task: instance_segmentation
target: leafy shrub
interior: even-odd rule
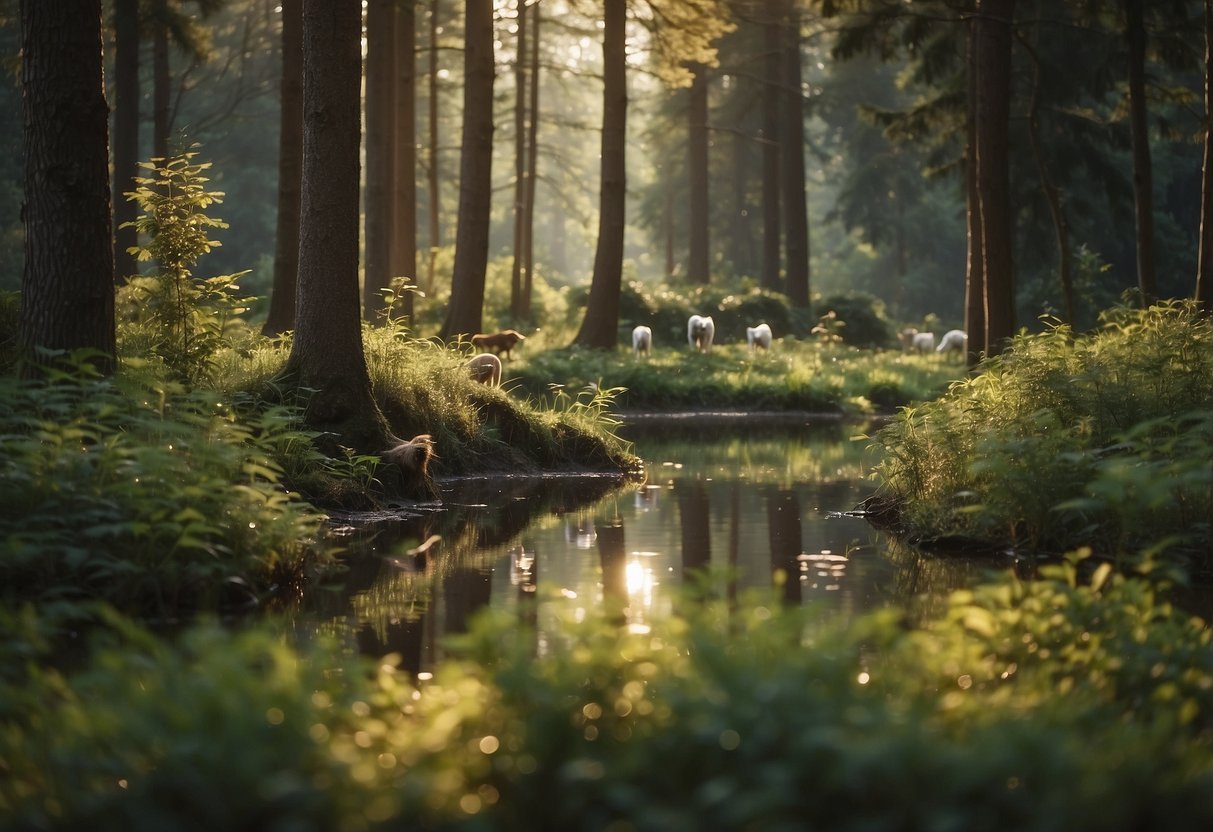
[[[270,411],[261,422],[241,420],[213,394],[185,392],[175,384],[91,377],[84,365],[61,372],[47,381],[23,381],[0,376],[0,498],[6,510],[0,515],[0,585],[8,599],[106,599],[126,609],[159,614],[248,603],[262,596],[274,582],[284,585],[301,577],[312,553],[308,547],[321,518],[282,487],[281,443],[307,441],[303,434],[272,425],[283,414]]]
[[[374,666],[319,638],[290,649],[268,628],[235,635],[213,626],[194,628],[174,646],[112,621],[115,638],[77,672],[36,671],[28,681],[0,675],[0,701],[24,703],[0,718],[0,755],[6,762],[0,809],[17,828],[501,829],[953,828],[1074,830],[1207,829],[1212,822],[1210,728],[1213,715],[1213,656],[1209,628],[1159,600],[1157,585],[1072,560],[1037,581],[990,584],[955,594],[942,612],[908,631],[897,614],[872,613],[839,627],[768,597],[677,604],[683,615],[660,615],[644,633],[578,614],[578,601],[548,599],[561,633],[536,653],[534,632],[504,611],[483,617],[430,679],[415,686],[387,659]],[[12,626],[6,644],[24,636]]]
[[[826,315],[833,311],[838,319],[845,325],[837,330],[843,342],[849,345],[862,348],[886,348],[894,345],[895,340],[883,301],[862,293],[850,293],[827,296],[816,302],[815,307],[819,316]]]
[[[903,526],[916,535],[962,534],[1054,553],[1090,543],[1101,555],[1113,557],[1164,542],[1180,557],[1195,558],[1198,568],[1211,568],[1209,518],[1213,513],[1213,474],[1207,465],[1213,445],[1209,414],[1213,404],[1213,323],[1187,301],[1138,310],[1117,309],[1106,315],[1100,331],[1078,338],[1062,325],[1042,334],[1017,336],[1008,352],[983,364],[980,376],[954,384],[942,399],[904,412],[877,437],[887,456],[876,472],[886,498],[900,507]]]

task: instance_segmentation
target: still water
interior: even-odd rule
[[[823,614],[843,619],[933,589],[961,584],[975,566],[956,562],[941,564],[895,546],[861,516],[847,514],[875,489],[869,474],[877,459],[862,425],[814,422],[780,430],[741,425],[702,426],[693,430],[631,428],[626,434],[646,463],[646,481],[622,483],[615,477],[496,478],[446,483],[441,508],[408,518],[352,518],[340,531],[351,564],[342,587],[314,596],[311,610],[323,627],[352,640],[367,654],[398,653],[405,668],[420,672],[442,660],[444,636],[466,630],[470,617],[486,606],[515,611],[536,626],[541,643],[561,625],[554,603],[589,616],[615,600],[624,605],[628,627],[644,630],[680,600],[680,589],[709,571],[723,576],[721,591],[769,590],[785,603],[817,606]]]

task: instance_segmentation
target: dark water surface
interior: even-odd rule
[[[441,659],[443,636],[466,630],[470,617],[486,606],[518,611],[538,627],[541,642],[561,626],[556,612],[536,598],[562,597],[584,616],[597,613],[608,596],[626,600],[627,626],[643,630],[678,600],[681,587],[709,570],[732,576],[721,591],[772,590],[787,603],[813,606],[843,619],[923,592],[961,584],[978,567],[954,561],[942,563],[896,547],[861,517],[848,515],[876,486],[867,476],[877,460],[866,439],[854,439],[869,428],[828,422],[777,428],[735,424],[625,428],[646,466],[647,481],[623,483],[616,477],[499,478],[445,483],[441,507],[410,519],[352,517],[342,531],[351,562],[342,588],[317,593],[310,605],[322,628],[354,641],[368,654],[399,653],[408,669],[421,672]]]

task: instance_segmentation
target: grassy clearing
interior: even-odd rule
[[[883,499],[897,514],[900,525],[918,538],[958,535],[1031,551],[1056,552],[1087,545],[1103,556],[1122,559],[1149,547],[1165,548],[1179,560],[1207,574],[1213,567],[1210,521],[1213,511],[1213,325],[1189,303],[1171,303],[1146,310],[1116,309],[1106,314],[1097,333],[1077,337],[1064,326],[1042,334],[1019,336],[1008,353],[984,365],[981,375],[953,385],[942,399],[905,411],[877,436],[887,458],[877,469]]]
[[[613,352],[570,348],[535,352],[529,343],[506,368],[507,386],[534,398],[553,400],[553,385],[562,391],[581,391],[594,384],[599,389],[623,388],[616,398],[622,411],[711,410],[780,411],[865,415],[893,412],[896,408],[936,397],[965,372],[963,366],[934,355],[917,357],[890,350],[871,350],[792,339],[777,339],[771,351],[750,352],[744,344],[718,344],[710,354],[698,354],[684,344],[655,349],[652,358],[640,358],[621,348]]]

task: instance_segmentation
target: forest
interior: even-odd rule
[[[1205,830],[1213,821],[1213,277],[1213,0],[0,0],[0,659],[0,830],[992,829]]]

